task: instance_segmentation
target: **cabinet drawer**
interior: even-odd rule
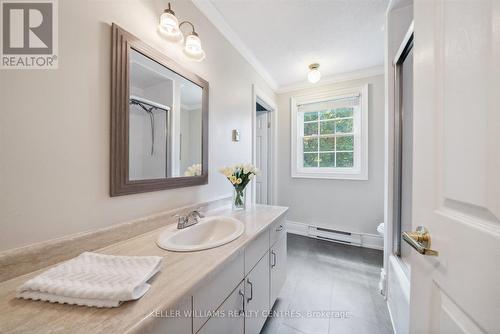
[[[245,252],[245,276],[248,274],[269,249],[269,231],[265,230],[254,240],[246,247]]]
[[[207,282],[203,282],[201,287],[193,294],[193,310],[195,316],[193,319],[193,332],[196,333],[209,318],[207,314],[216,311],[230,293],[244,278],[244,255],[242,251],[237,257],[227,264],[224,264],[222,269],[212,277],[208,278]]]
[[[273,223],[271,224],[270,229],[270,246],[272,246],[273,245],[285,235],[286,235],[286,226],[284,216]]]

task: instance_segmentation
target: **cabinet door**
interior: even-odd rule
[[[196,315],[193,319],[193,332],[196,333],[209,318],[210,314],[216,311],[231,293],[231,292],[244,278],[244,255],[242,251],[239,255],[221,268],[218,272],[205,279],[204,284],[193,293],[193,309],[196,313]]]
[[[168,334],[172,333],[179,334],[192,334],[192,323],[191,308],[192,310],[191,295],[180,302],[177,306],[159,313],[154,320],[150,322],[144,329],[141,329],[141,333],[154,334]],[[153,317],[156,317],[153,312]]]
[[[221,334],[226,333],[243,334],[245,321],[244,314],[245,295],[244,290],[244,282],[241,282],[238,286],[217,310],[213,316],[205,323],[198,333],[199,334]]]
[[[269,294],[270,290],[269,273],[269,252],[266,253],[248,275],[245,279],[245,299],[246,303],[245,310],[246,315],[245,322],[245,334],[258,334],[266,320],[269,309]]]
[[[272,307],[278,296],[284,284],[286,279],[287,269],[287,238],[285,233],[271,248],[270,253],[270,306]]]

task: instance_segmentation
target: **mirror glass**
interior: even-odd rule
[[[184,176],[196,176],[202,174],[202,101],[203,89],[199,86],[174,72],[137,51],[132,49],[130,53],[129,112],[129,177],[130,181],[168,178]]]

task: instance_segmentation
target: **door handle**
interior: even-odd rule
[[[415,232],[403,232],[402,235],[403,239],[413,248],[419,253],[425,255],[438,256],[440,252],[430,249],[431,243],[431,238],[429,233],[427,229],[422,226],[418,226]]]
[[[282,231],[283,230],[283,226],[281,223],[277,229],[276,227],[276,232]]]
[[[271,268],[274,268],[276,265],[276,252],[275,254],[274,250],[271,251],[272,259]]]
[[[243,291],[241,290],[239,290],[239,294],[242,298],[242,307],[240,311],[239,309],[238,315],[243,315],[244,313],[245,299],[245,295]]]
[[[247,277],[247,282],[250,286],[250,296],[251,297],[247,298],[247,303],[251,301],[253,298],[253,284]]]

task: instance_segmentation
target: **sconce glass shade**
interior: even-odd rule
[[[204,59],[205,57],[205,53],[202,48],[201,44],[201,40],[195,32],[194,32],[189,35],[186,38],[185,42],[185,46],[183,50],[184,54],[190,59],[196,61],[200,61]]]
[[[180,31],[178,20],[171,10],[166,10],[160,17],[160,21],[159,28],[163,35],[171,41],[178,42],[182,41],[183,37],[181,30]]]
[[[320,64],[311,64],[309,67],[310,70],[307,77],[309,82],[313,83],[317,83],[321,78],[321,74],[319,70],[318,71],[319,65]]]

